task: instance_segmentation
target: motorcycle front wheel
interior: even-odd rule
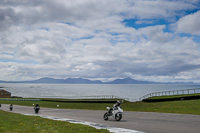
[[[104,120],[108,120],[108,113],[107,111],[104,115]]]
[[[115,116],[115,120],[118,121],[120,121],[122,117],[122,114],[121,113],[117,113]]]

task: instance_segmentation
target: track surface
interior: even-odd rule
[[[149,133],[200,133],[200,115],[188,115],[178,114],[160,113],[138,112],[134,112],[126,111],[123,113],[123,117],[121,121],[118,122],[113,119],[106,121],[103,120],[103,116],[105,112],[105,111],[82,110],[66,109],[65,109],[64,109],[41,108],[39,115],[43,115],[48,116],[63,118],[72,119],[90,122],[96,123],[122,128],[130,129],[144,132]],[[12,113],[13,112],[17,113],[30,114],[34,114],[34,112],[33,107],[22,106],[14,105]],[[0,109],[7,111],[9,111],[9,105],[3,104],[1,108]]]

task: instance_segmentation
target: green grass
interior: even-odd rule
[[[110,103],[71,103],[57,102],[41,101],[0,101],[1,104],[10,104],[12,103],[14,105],[21,105],[30,106],[34,107],[33,104],[35,105],[37,103],[41,106],[39,107],[55,108],[57,108],[57,105],[59,105],[59,108],[66,109],[80,109],[97,110],[105,110],[107,106],[111,106],[114,104]]]
[[[126,107],[129,106],[128,108],[132,108],[132,111],[150,112],[170,113],[188,114],[191,114],[200,115],[200,101],[199,99],[197,100],[186,100],[178,101],[160,102],[136,102],[132,104],[131,103],[127,103],[127,104],[124,108],[125,111],[126,109]]]
[[[183,100],[179,101],[159,102],[128,102],[126,101],[121,105],[125,112],[126,111],[131,111],[150,112],[155,112],[170,113],[189,114],[193,114],[200,115],[200,99],[196,100]],[[58,102],[38,101],[1,101],[0,99],[0,103],[3,104],[14,104],[19,105],[32,106],[37,103],[41,106],[41,108],[45,107],[52,108],[57,108],[57,105],[59,105],[59,108],[66,109],[78,109],[97,110],[106,110],[107,105],[108,106],[111,107],[114,105],[111,103],[68,103]]]
[[[92,127],[83,125],[81,124],[74,124],[67,122],[51,120],[50,119],[42,118],[38,116],[26,116],[24,115],[7,112],[0,110],[0,132],[9,133],[52,133],[65,133],[63,132],[72,133],[90,133],[88,132],[95,133],[106,133],[110,132],[108,130],[100,129],[96,129]]]
[[[186,94],[180,95],[166,96],[156,96],[148,98],[149,99],[164,99],[177,98],[187,97],[194,96],[200,96],[200,93],[196,93],[198,94]]]

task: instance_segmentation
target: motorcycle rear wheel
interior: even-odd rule
[[[35,110],[35,113],[38,114],[39,112],[39,110]]]

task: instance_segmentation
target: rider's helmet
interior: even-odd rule
[[[118,100],[117,102],[121,104],[122,102],[123,104],[123,100]]]
[[[117,100],[117,103],[115,103],[119,106],[122,102],[121,100]]]

